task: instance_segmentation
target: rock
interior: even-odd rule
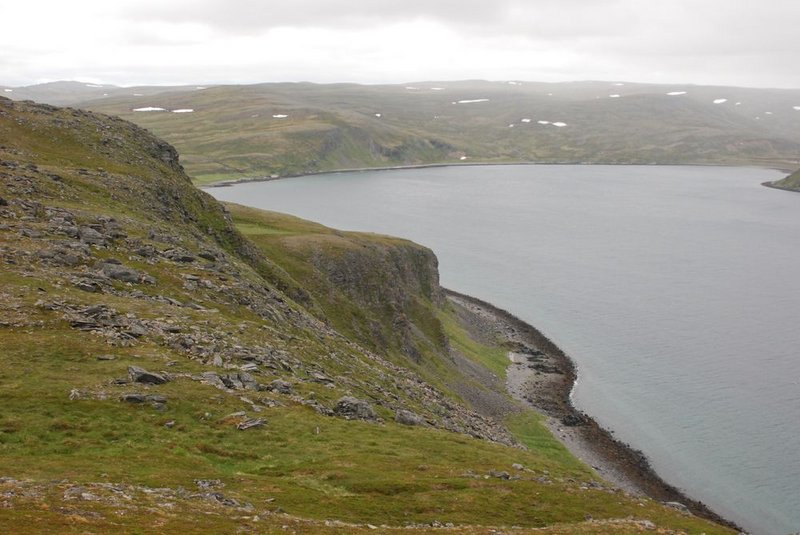
[[[128,366],[128,373],[131,381],[141,383],[158,385],[168,382],[168,379],[163,375],[145,370],[145,369],[135,366]]]
[[[319,372],[312,372],[310,375],[311,381],[327,385],[334,385],[334,380],[324,374]]]
[[[112,361],[116,359],[117,358],[113,355],[106,354],[102,355],[99,355],[95,358],[99,361]]]
[[[170,420],[165,423],[164,426],[165,427],[169,429],[173,428],[174,427],[176,423],[175,420]]]
[[[425,425],[424,419],[417,414],[411,411],[403,409],[396,410],[395,418],[396,422],[404,425],[413,426],[420,426]]]
[[[105,237],[98,231],[90,227],[86,226],[81,226],[78,231],[78,235],[81,241],[90,245],[105,245],[106,241]]]
[[[120,400],[126,402],[131,403],[135,403],[137,404],[146,402],[148,396],[144,394],[134,393],[130,393],[124,394],[120,397]]]
[[[371,405],[366,401],[349,396],[346,396],[339,399],[334,410],[334,414],[349,419],[358,419],[370,421],[376,421],[378,417]]]
[[[263,426],[266,422],[263,418],[258,418],[256,419],[248,419],[244,421],[237,424],[237,430],[245,430],[257,427]]]
[[[682,503],[673,501],[665,502],[664,501],[664,505],[673,509],[675,509],[685,514],[691,514],[691,512],[687,506]]]
[[[36,239],[43,237],[43,233],[37,230],[33,229],[25,228],[20,229],[20,234],[25,237]]]
[[[523,465],[518,463],[514,463],[513,465],[512,463],[512,468],[519,471],[524,470],[524,466]]]
[[[292,384],[286,381],[277,379],[272,381],[269,385],[269,389],[275,392],[283,394],[291,394],[293,389]]]
[[[101,270],[104,275],[112,279],[134,283],[139,282],[140,276],[139,272],[137,270],[118,264],[105,262],[102,266]]]
[[[206,490],[214,488],[222,488],[226,485],[219,479],[209,480],[197,479],[193,481],[201,490]]]
[[[509,473],[505,471],[490,471],[489,476],[500,479],[508,480],[511,477]]]
[[[566,426],[570,427],[579,426],[585,424],[585,420],[581,416],[574,414],[570,414],[562,418],[561,422]]]

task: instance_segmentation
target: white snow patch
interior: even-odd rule
[[[7,89],[9,88],[5,89],[4,88],[4,92],[13,92],[13,89]]]
[[[444,87],[431,87],[430,89],[434,91],[441,91],[445,89]]]
[[[86,87],[91,88],[100,88],[104,87],[102,85],[92,84],[85,84]]]
[[[793,106],[793,109],[797,111],[800,111],[800,106]],[[11,90],[7,90],[5,91],[9,91]]]
[[[537,123],[542,125],[546,125],[550,124],[550,121],[542,120],[538,120]]]
[[[624,86],[624,83],[614,83],[611,85],[616,86]]]
[[[554,94],[552,93],[548,93],[548,96],[552,96]]]
[[[459,104],[478,103],[483,102],[487,102],[490,100],[488,99],[482,98],[484,99],[478,99],[460,100],[455,103]]]
[[[522,83],[521,82],[511,81],[506,82],[510,85],[522,85]]]
[[[558,127],[563,127],[567,126],[567,123],[561,122],[553,122],[552,125]]]
[[[508,127],[510,128],[514,128],[515,125],[513,124],[509,124]]]
[[[728,101],[728,99],[724,98],[720,98],[713,100],[713,103],[716,104],[722,104]]]
[[[260,114],[253,114],[252,113],[251,118],[256,118],[260,116]]]
[[[405,89],[408,90],[417,90],[420,88],[413,86],[406,86]]]
[[[375,115],[374,113],[375,117],[379,118],[383,116],[382,115],[381,113],[375,113]]]
[[[103,93],[102,97],[103,96],[108,96],[108,93]]]
[[[204,86],[197,86],[196,85],[195,90],[202,90],[207,88]]]
[[[190,113],[194,112],[194,109],[190,109],[186,108],[187,109],[177,109],[171,111],[174,113]]]
[[[773,112],[769,111],[766,111],[765,114],[768,115],[773,115]]]
[[[526,123],[530,123],[531,121],[531,119],[529,118],[525,118],[521,119],[521,122]]]
[[[272,117],[274,118],[278,118],[283,119],[281,118],[286,118],[289,116],[285,114],[273,114]]]
[[[133,96],[143,96],[143,94],[139,93],[133,93]]]
[[[737,102],[736,101],[735,106],[739,106],[743,104],[741,102]]]
[[[469,157],[465,156],[461,156],[460,159],[461,161],[462,159],[462,161],[467,159]]]
[[[619,98],[622,96],[619,94],[611,94],[610,93],[609,98]]]
[[[162,111],[166,111],[166,109],[165,108],[157,107],[144,107],[140,108],[136,108],[131,111],[138,112],[147,112]]]
[[[676,96],[685,95],[688,93],[685,91],[672,91],[674,92],[670,92],[666,93],[666,95],[671,96]]]

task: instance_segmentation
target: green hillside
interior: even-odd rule
[[[482,365],[496,369],[506,356],[502,341],[472,339],[439,286],[435,258],[429,250],[396,238],[340,232],[290,217],[221,205],[192,185],[172,147],[130,123],[112,117],[0,99],[0,397],[0,525],[6,533],[366,533],[433,532],[452,524],[448,532],[567,533],[634,533],[645,529],[692,533],[733,533],[724,528],[645,498],[629,496],[600,481],[545,430],[540,416],[508,400]],[[492,415],[474,401],[491,397],[506,408]],[[471,362],[468,375],[457,363]]]
[[[149,129],[176,146],[191,177],[202,183],[225,179],[279,176],[345,169],[450,163],[499,162],[676,164],[683,163],[797,167],[800,144],[800,91],[701,86],[679,86],[600,82],[556,83],[466,81],[462,82],[419,82],[401,85],[378,85],[289,83],[199,88],[110,87],[86,88],[85,84],[65,83],[13,89],[12,98],[32,98],[119,115]],[[157,108],[165,111],[132,111]]]
[[[773,183],[774,186],[786,189],[800,191],[800,169],[792,174],[781,180]]]

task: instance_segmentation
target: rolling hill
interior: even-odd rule
[[[394,85],[376,85],[289,83],[204,87],[88,87],[84,84],[69,82],[10,89],[5,95],[15,99],[31,99],[119,115],[156,133],[179,148],[188,173],[199,183],[233,179],[281,176],[347,169],[437,164],[525,162],[557,163],[718,164],[796,168],[800,154],[800,91],[681,85],[654,85],[612,82],[536,83],[532,82],[436,81]]]

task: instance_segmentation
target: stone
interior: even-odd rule
[[[396,410],[395,418],[396,422],[404,425],[413,426],[418,426],[425,425],[425,422],[423,418],[417,414],[411,411],[403,409]]]
[[[78,235],[81,241],[90,245],[105,245],[106,241],[105,237],[98,231],[90,227],[86,226],[79,227]]]
[[[137,270],[118,264],[105,262],[101,268],[103,274],[111,279],[134,283],[139,282],[140,276],[139,272]]]
[[[106,354],[102,355],[99,355],[96,357],[98,361],[112,361],[116,359],[117,358],[113,355]]]
[[[128,366],[128,373],[131,381],[141,383],[158,385],[168,382],[168,380],[164,375],[148,371],[138,366]]]
[[[690,514],[691,512],[687,506],[682,503],[673,501],[665,502],[664,501],[664,505],[673,509],[675,509],[685,514]]]
[[[585,420],[581,416],[574,414],[570,414],[561,419],[561,421],[564,425],[569,427],[580,426],[585,424]]]
[[[293,390],[292,384],[286,381],[279,379],[277,379],[272,381],[269,385],[269,389],[275,392],[283,394],[291,394]]]
[[[263,426],[266,422],[263,418],[257,418],[255,419],[248,419],[240,423],[236,426],[238,430],[245,430],[257,427]]]
[[[371,405],[366,401],[355,398],[351,396],[346,396],[339,399],[334,410],[334,414],[349,419],[358,419],[370,421],[374,421],[378,419],[377,415]]]

